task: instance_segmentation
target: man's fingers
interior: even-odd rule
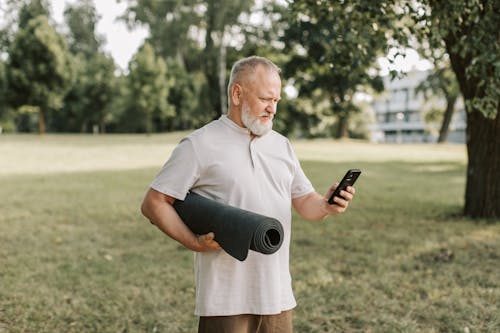
[[[335,183],[329,188],[325,197],[325,200],[328,200],[331,196],[339,184],[337,181],[336,183]]]
[[[330,187],[329,192],[330,194],[333,193],[334,190],[338,187],[339,183],[337,182],[335,183]]]
[[[339,197],[335,197],[334,200],[334,201],[337,205],[338,207],[345,208],[348,206],[348,201],[343,199]]]
[[[213,232],[209,232],[208,234],[202,235],[199,236],[200,243],[202,243],[204,247],[206,247],[208,250],[213,249],[219,249],[221,248],[219,244],[213,239],[215,239],[215,235]]]
[[[353,196],[350,192],[345,191],[341,191],[340,194],[346,201],[348,201],[352,200]]]
[[[353,195],[354,195],[356,191],[354,187],[352,186],[348,186],[346,189],[347,191]]]

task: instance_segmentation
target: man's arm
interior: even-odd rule
[[[323,219],[329,215],[337,215],[343,213],[347,208],[349,203],[353,198],[355,191],[354,187],[348,186],[346,191],[341,191],[340,193],[345,199],[334,197],[334,201],[338,204],[329,205],[327,201],[335,189],[338,185],[338,182],[330,188],[325,197],[316,192],[312,192],[303,196],[292,199],[292,204],[296,211],[304,218],[311,221],[318,221]]]
[[[146,194],[141,207],[142,214],[167,235],[180,243],[189,249],[199,252],[205,252],[213,250],[220,249],[219,245],[214,239],[215,236],[212,232],[205,235],[195,235],[184,223],[180,218],[172,205],[176,199],[150,188],[149,188]]]

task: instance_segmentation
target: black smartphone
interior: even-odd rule
[[[340,190],[345,190],[347,186],[351,186],[355,183],[361,172],[359,169],[349,169],[346,173],[341,181],[338,186],[332,194],[328,201],[329,204],[336,204],[333,200],[334,197],[337,196],[343,199],[344,199],[340,194]]]

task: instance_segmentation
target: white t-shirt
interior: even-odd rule
[[[313,187],[302,170],[288,139],[274,131],[252,140],[248,130],[240,127],[227,117],[222,117],[197,130],[182,140],[153,182],[151,188],[183,201],[187,193],[191,191],[220,202],[278,219],[284,227],[284,238],[281,248],[273,254],[267,256],[250,250],[246,260],[242,262],[235,259],[222,250],[195,254],[196,304],[195,314],[201,316],[216,316],[246,314],[276,314],[295,307],[296,303],[293,295],[289,267],[289,251],[291,227],[291,200],[314,191]]]

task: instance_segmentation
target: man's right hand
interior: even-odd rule
[[[186,226],[180,218],[172,205],[176,199],[172,197],[150,188],[146,194],[141,207],[141,210],[144,216],[166,234],[180,243],[190,250],[198,252],[206,252],[221,249],[220,245],[214,240],[215,234],[211,232],[204,235],[196,235]]]
[[[215,236],[216,235],[212,232],[209,233],[204,235],[199,235],[197,236],[197,240],[199,247],[200,248],[196,250],[199,252],[206,252],[214,250],[220,250],[221,248],[219,244],[214,240]]]

